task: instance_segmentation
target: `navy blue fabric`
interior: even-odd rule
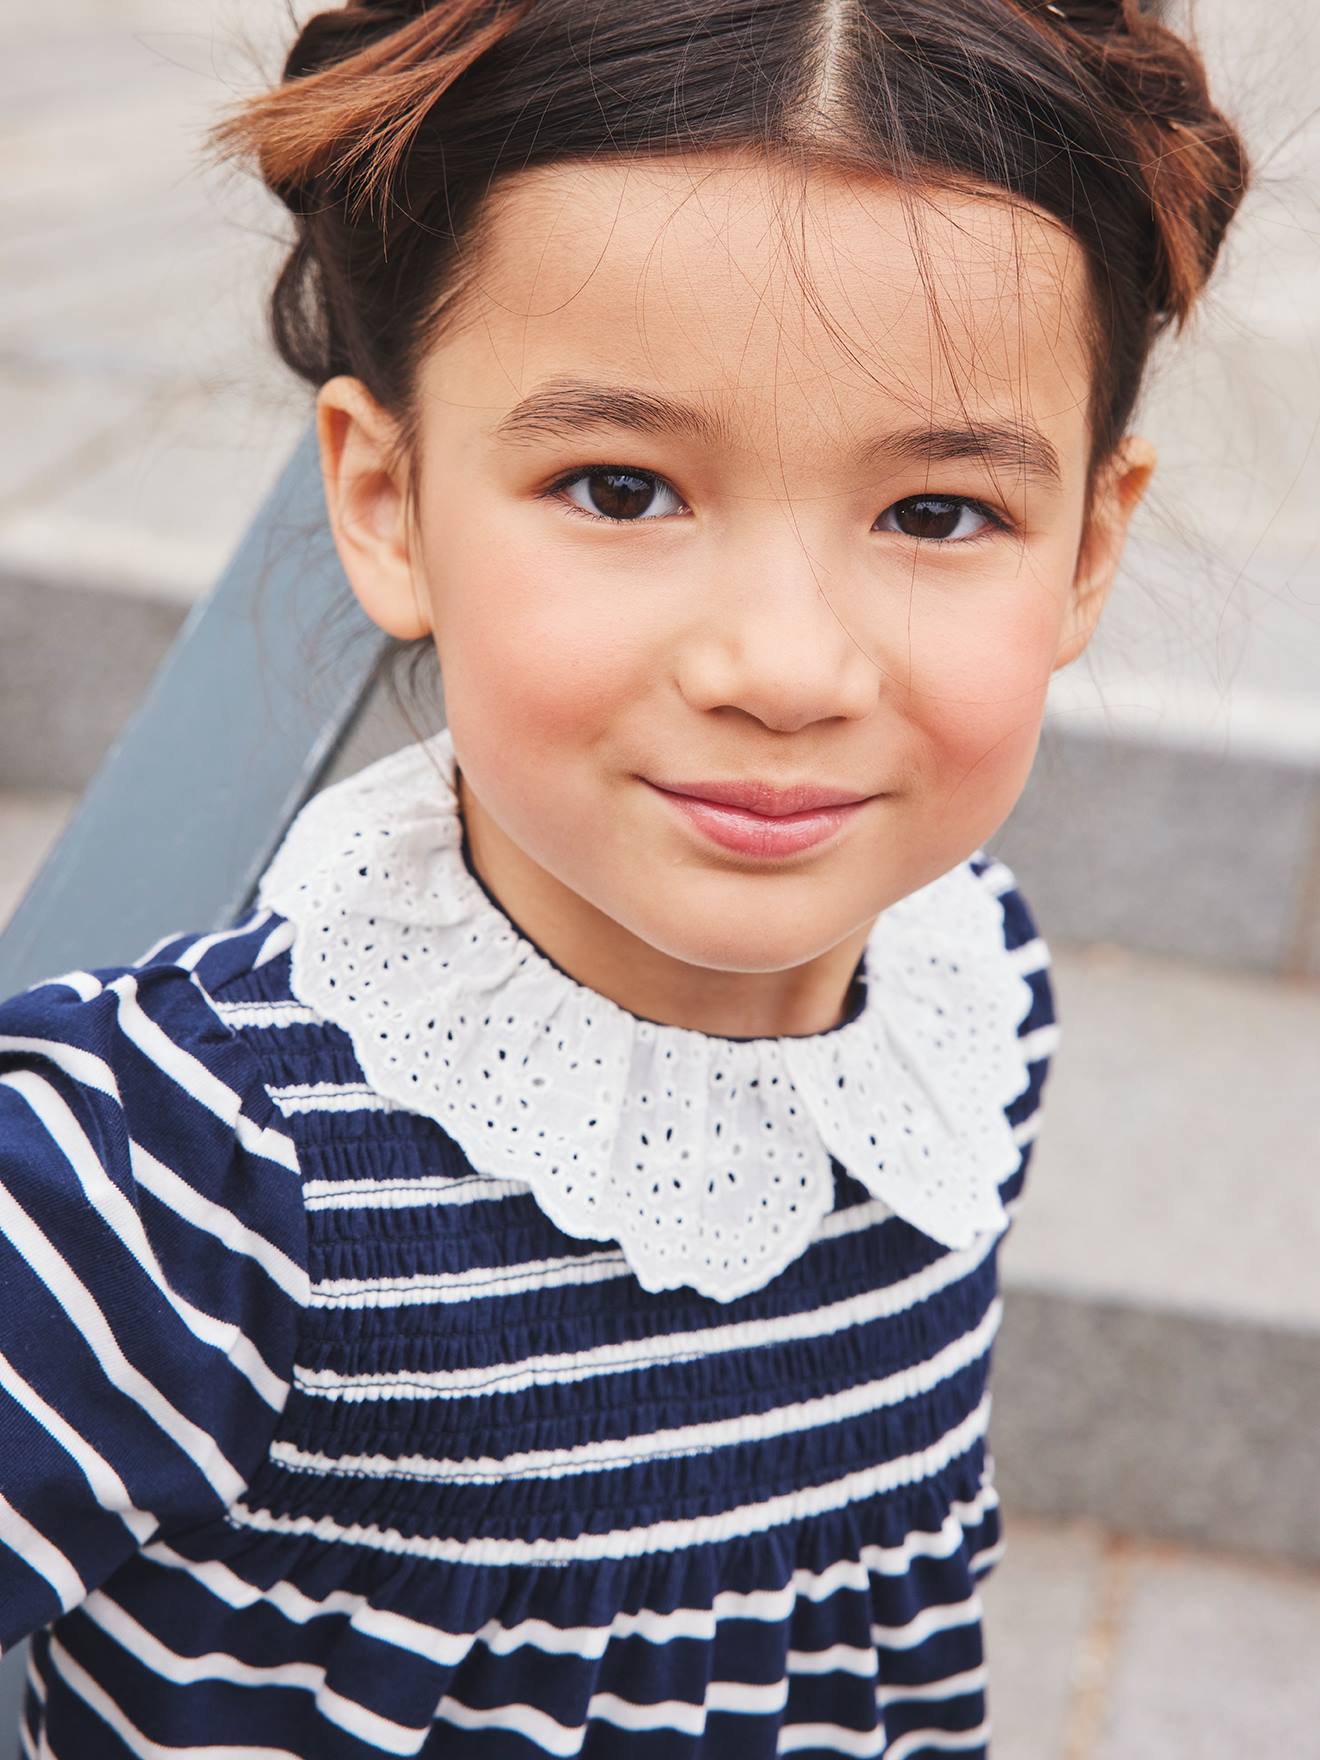
[[[762,1289],[725,1304],[684,1289],[646,1292],[615,1245],[564,1235],[522,1187],[477,1175],[440,1126],[371,1092],[345,1033],[298,1003],[290,989],[291,924],[266,909],[216,934],[171,936],[135,965],[64,974],[0,1004],[0,1648],[34,1632],[22,1745],[70,1758],[192,1754],[358,1760],[383,1754],[519,1760],[546,1754],[672,1760],[842,1754],[916,1760],[989,1753],[989,1696],[977,1585],[1004,1549],[987,1429],[989,1369],[1000,1310],[996,1240],[953,1252],[904,1222],[836,1164],[834,1209],[804,1252]],[[1007,869],[983,859],[972,866],[1002,899],[1005,949],[1032,983],[1030,1087],[1008,1110],[1022,1158],[1001,1189],[1011,1214],[1023,1186],[1055,1027],[1046,949]]]

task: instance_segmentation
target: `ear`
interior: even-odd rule
[[[316,401],[316,422],[326,506],[337,551],[356,596],[368,617],[389,634],[408,641],[426,634],[431,628],[427,597],[416,577],[407,527],[407,487],[403,464],[394,456],[398,438],[397,424],[356,377],[340,374],[321,386]]]
[[[1089,643],[1114,580],[1132,517],[1147,489],[1156,464],[1156,452],[1149,440],[1130,434],[1121,441],[1110,459],[1100,470],[1094,490],[1090,517],[1080,545],[1069,604],[1052,670],[1057,670],[1075,660]]]

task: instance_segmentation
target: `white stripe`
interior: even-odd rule
[[[516,1451],[500,1458],[489,1456],[442,1460],[418,1454],[396,1457],[381,1454],[332,1456],[299,1448],[291,1442],[275,1441],[269,1457],[290,1470],[357,1477],[477,1484],[522,1479],[555,1479],[584,1472],[622,1469],[726,1447],[766,1443],[785,1436],[847,1422],[929,1392],[988,1353],[1000,1323],[1003,1301],[996,1295],[978,1324],[931,1356],[888,1375],[816,1397],[756,1412],[564,1447]]]
[[[987,1575],[1001,1560],[1006,1552],[1007,1536],[1002,1536],[998,1541],[972,1555],[969,1561],[969,1567],[977,1577]]]
[[[194,1335],[227,1357],[272,1408],[281,1411],[289,1385],[271,1372],[251,1342],[237,1326],[205,1313],[172,1288],[159,1264],[136,1208],[109,1176],[78,1121],[56,1088],[44,1077],[31,1070],[21,1070],[0,1080],[21,1094],[78,1179],[89,1203]]]
[[[224,1456],[214,1438],[178,1411],[153,1384],[125,1358],[98,1303],[47,1238],[6,1190],[0,1186],[0,1232],[6,1233],[15,1249],[60,1303],[70,1322],[86,1341],[107,1380],[135,1403],[192,1459],[226,1505],[240,1495],[246,1483]]]
[[[233,1129],[243,1147],[298,1174],[299,1167],[294,1146],[284,1131],[254,1123],[241,1109],[240,1097],[196,1057],[174,1041],[143,1009],[137,998],[138,979],[125,974],[107,987],[119,994],[119,1021],[126,1036],[141,1049],[157,1068],[199,1104]],[[210,1000],[195,974],[190,978],[210,1007]]]
[[[1013,1128],[1015,1143],[1021,1147],[1036,1140],[1040,1131],[1043,1115],[1043,1110],[1039,1102],[1026,1119]]]
[[[767,1686],[714,1680],[708,1682],[701,1704],[677,1700],[641,1703],[626,1700],[612,1692],[595,1692],[589,1700],[584,1724],[572,1730],[536,1707],[521,1702],[477,1710],[446,1694],[438,1709],[436,1717],[465,1729],[500,1728],[517,1732],[555,1755],[576,1755],[581,1750],[588,1723],[607,1723],[630,1730],[676,1730],[692,1736],[703,1733],[710,1711],[773,1716],[786,1702],[787,1682]]]
[[[91,1444],[32,1388],[5,1356],[0,1352],[0,1386],[39,1423],[69,1455],[86,1478],[99,1506],[119,1517],[140,1545],[156,1531],[158,1524],[153,1517],[137,1509],[126,1486],[115,1470]]]
[[[624,1558],[659,1550],[671,1550],[761,1532],[780,1524],[795,1522],[932,1476],[972,1447],[987,1429],[991,1400],[988,1392],[973,1412],[924,1450],[863,1468],[823,1485],[806,1487],[759,1502],[691,1518],[666,1520],[648,1526],[589,1533],[562,1539],[545,1537],[532,1541],[481,1536],[459,1540],[442,1536],[410,1535],[368,1524],[341,1525],[329,1517],[281,1516],[236,1502],[227,1514],[233,1524],[264,1532],[297,1534],[361,1545],[392,1554],[423,1557],[465,1564],[510,1564],[556,1562],[605,1557]]]
[[[292,1623],[304,1625],[315,1619],[335,1615],[347,1615],[354,1629],[387,1644],[451,1666],[463,1661],[478,1634],[451,1633],[391,1611],[371,1607],[364,1596],[340,1590],[331,1591],[320,1601],[315,1601],[289,1582],[278,1582],[265,1589],[248,1583],[226,1566],[214,1560],[195,1561],[178,1554],[162,1542],[143,1548],[143,1556],[162,1566],[184,1571],[217,1599],[239,1611],[260,1604],[269,1605]]]
[[[904,1576],[917,1556],[948,1560],[965,1544],[965,1529],[982,1524],[988,1510],[998,1506],[998,1494],[988,1479],[969,1502],[953,1501],[939,1530],[910,1530],[898,1545],[864,1545],[859,1559],[840,1559],[816,1573],[799,1566],[782,1589],[717,1590],[710,1609],[682,1607],[663,1613],[648,1609],[618,1612],[608,1626],[555,1626],[539,1618],[528,1618],[505,1628],[492,1619],[477,1633],[453,1633],[387,1610],[369,1608],[364,1597],[335,1589],[318,1602],[285,1581],[263,1588],[249,1583],[217,1560],[191,1561],[160,1541],[144,1548],[142,1556],[163,1567],[183,1571],[228,1607],[243,1611],[259,1603],[271,1607],[295,1625],[334,1615],[348,1616],[355,1630],[451,1666],[462,1660],[478,1636],[492,1654],[505,1655],[528,1645],[545,1652],[598,1660],[613,1638],[639,1636],[655,1644],[683,1638],[713,1639],[720,1621],[752,1620],[781,1625],[797,1601],[823,1602],[838,1592],[869,1593],[871,1575]]]
[[[843,1672],[865,1678],[876,1675],[878,1659],[875,1650],[837,1642],[827,1648],[814,1651],[788,1650],[786,1665],[790,1674],[816,1675]]]
[[[86,1594],[86,1586],[78,1572],[66,1555],[0,1494],[0,1542],[7,1546],[27,1565],[46,1580],[54,1592],[64,1612],[78,1604]]]
[[[630,1266],[621,1251],[613,1250],[481,1267],[458,1273],[421,1273],[411,1276],[374,1279],[326,1279],[312,1283],[309,1304],[314,1307],[392,1307],[422,1304],[468,1302],[474,1298],[514,1294],[525,1288],[548,1289],[562,1285],[585,1284],[630,1274]]]
[[[295,1385],[308,1394],[350,1399],[469,1397],[478,1394],[519,1393],[531,1386],[561,1385],[596,1376],[689,1361],[729,1351],[759,1349],[798,1340],[821,1338],[907,1311],[979,1269],[994,1247],[993,1239],[948,1252],[910,1276],[803,1312],[709,1326],[598,1346],[588,1350],[555,1353],[474,1368],[395,1374],[342,1375],[334,1371],[295,1367]],[[869,1213],[871,1222],[884,1205],[860,1204],[852,1208]],[[834,1213],[842,1219],[851,1216],[851,1210]]]
[[[1021,976],[1029,977],[1043,971],[1048,972],[1051,962],[1050,950],[1044,939],[1038,935],[1013,949],[1005,949],[1009,961]]]
[[[253,970],[258,969],[270,960],[287,950],[293,943],[296,931],[292,922],[286,919],[280,919],[275,925],[261,947],[253,963]],[[267,915],[272,917],[275,913],[267,907]]]
[[[1014,874],[1002,860],[990,856],[988,866],[980,876],[981,882],[999,898],[1011,890],[1019,890]]]
[[[320,1713],[330,1722],[386,1753],[405,1756],[418,1754],[429,1733],[429,1724],[420,1728],[401,1725],[326,1686],[326,1670],[319,1664],[302,1661],[263,1665],[249,1664],[221,1651],[193,1657],[177,1654],[101,1590],[96,1590],[86,1600],[82,1611],[154,1674],[177,1685],[190,1685],[209,1680],[267,1689],[284,1687],[311,1692]]]
[[[163,949],[174,941],[186,939],[189,930],[173,930],[160,937],[155,941],[131,963],[135,969],[140,969],[150,964]]]
[[[308,1210],[379,1208],[469,1204],[525,1195],[531,1190],[525,1181],[474,1173],[466,1175],[370,1180],[307,1180],[302,1190]]]
[[[796,1752],[803,1748],[823,1748],[865,1760],[881,1755],[889,1760],[895,1750],[887,1745],[883,1728],[867,1732],[850,1731],[836,1724],[816,1723],[792,1723],[781,1726],[776,1751],[780,1754]]]
[[[784,1686],[743,1686],[711,1680],[707,1684],[702,1704],[672,1699],[647,1703],[628,1701],[609,1691],[599,1691],[592,1694],[587,1707],[587,1719],[634,1731],[655,1730],[677,1730],[685,1734],[699,1735],[704,1731],[708,1710],[720,1708],[713,1703],[728,1685],[737,1693],[751,1693],[761,1702],[754,1705],[740,1705],[735,1709],[771,1713],[781,1707],[786,1695]]]
[[[212,1005],[225,1022],[234,1027],[280,1028],[293,1025],[314,1025],[322,1019],[311,1007],[294,1000],[229,1000],[213,998]]]
[[[46,1707],[46,1684],[37,1667],[37,1653],[28,1645],[28,1667],[26,1667],[26,1683],[33,1698],[43,1712]],[[51,1753],[46,1736],[46,1720],[42,1719],[42,1735],[40,1735],[40,1753]],[[28,1738],[28,1720],[25,1715],[23,1719],[23,1735]],[[32,1753],[29,1739],[25,1750]]]
[[[257,906],[241,920],[210,933],[196,935],[189,945],[173,963],[187,970],[195,970],[205,955],[213,948],[231,941],[239,940],[253,933],[269,913],[264,907]]]
[[[184,949],[168,963],[188,971],[194,971],[202,958],[212,948],[245,933],[242,926],[196,935]]]
[[[89,1000],[100,994],[103,986],[100,980],[83,970],[73,969],[57,976],[39,980],[28,988],[23,994],[29,994],[48,985],[61,985],[73,989],[83,1001]]]
[[[1028,1062],[1038,1061],[1051,1056],[1057,1051],[1060,1037],[1060,1029],[1058,1023],[1048,1023],[1019,1036],[1019,1046],[1022,1054]]]
[[[0,1034],[0,1052],[33,1053],[65,1072],[80,1086],[101,1092],[122,1106],[121,1096],[110,1066],[95,1054],[61,1040],[18,1035]]]
[[[907,1760],[915,1753],[930,1748],[953,1752],[983,1747],[988,1743],[992,1726],[987,1718],[973,1729],[965,1731],[951,1731],[934,1729],[912,1730],[897,1738],[883,1750],[885,1760]]]
[[[171,1301],[196,1337],[218,1351],[249,1384],[266,1405],[277,1414],[282,1412],[290,1390],[289,1383],[272,1371],[255,1344],[236,1324],[220,1321],[196,1308],[175,1294]]]
[[[268,1087],[271,1099],[285,1116],[314,1112],[329,1113],[372,1111],[386,1113],[402,1110],[398,1102],[385,1097],[364,1082],[351,1083],[320,1081]]]
[[[51,1660],[69,1686],[110,1728],[131,1753],[143,1760],[173,1760],[182,1756],[189,1760],[303,1760],[289,1750],[236,1744],[226,1740],[222,1745],[189,1745],[185,1747],[157,1743],[136,1727],[106,1691],[72,1656],[57,1638],[52,1637],[49,1646]]]
[[[525,1737],[545,1751],[557,1756],[573,1756],[580,1752],[585,1733],[582,1728],[570,1729],[539,1709],[523,1704],[513,1704],[486,1709],[471,1708],[445,1694],[437,1708],[436,1719],[465,1729],[498,1728],[511,1730]]]
[[[873,1642],[879,1647],[910,1649],[919,1647],[934,1633],[979,1622],[983,1617],[983,1607],[979,1594],[975,1589],[963,1602],[948,1604],[935,1604],[924,1607],[910,1620],[899,1626],[871,1625]]]
[[[984,1662],[975,1668],[935,1681],[911,1685],[893,1684],[876,1686],[877,1704],[883,1706],[902,1701],[938,1701],[979,1691],[984,1692],[988,1684],[988,1665]]]
[[[310,1290],[307,1272],[263,1235],[243,1224],[233,1212],[205,1196],[135,1141],[129,1143],[136,1182],[188,1222],[219,1240],[229,1250],[255,1261],[284,1293],[300,1305],[306,1305]]]

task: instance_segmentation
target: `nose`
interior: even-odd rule
[[[676,681],[687,703],[701,710],[737,709],[776,731],[793,732],[819,721],[863,719],[877,707],[884,671],[868,651],[864,631],[857,631],[853,596],[831,587],[832,575],[790,538],[771,553],[761,546],[732,561],[726,556],[707,573],[698,588],[699,609],[679,643]]]

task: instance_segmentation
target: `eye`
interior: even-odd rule
[[[548,496],[565,498],[571,507],[588,517],[619,523],[638,523],[644,519],[654,519],[684,508],[684,504],[673,489],[655,473],[627,467],[604,465],[581,468],[558,480],[545,492]]]
[[[1004,522],[979,503],[963,497],[928,494],[906,498],[895,503],[878,517],[880,528],[913,538],[936,542],[966,542],[983,537],[992,529],[1005,530]]]

